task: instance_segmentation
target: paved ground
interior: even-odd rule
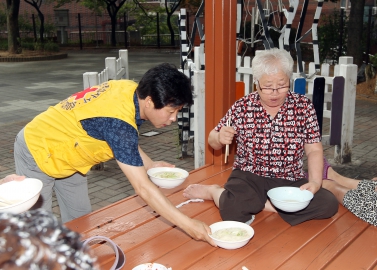
[[[73,93],[83,89],[82,74],[88,71],[100,71],[104,68],[105,57],[118,56],[118,50],[105,51],[73,51],[68,53],[68,59],[32,62],[0,63],[0,178],[14,172],[13,147],[13,142],[16,135],[21,128],[36,115]],[[343,165],[334,164],[334,168],[340,173],[353,178],[370,178],[377,175],[377,101],[362,99],[356,101],[354,139],[352,149],[352,163]],[[104,171],[92,171],[88,173],[90,197],[94,211],[102,207],[134,194],[132,187],[114,161],[106,162]],[[176,124],[157,131],[162,133],[152,137],[140,136],[140,143],[145,152],[154,160],[165,160],[189,171],[194,169],[194,157],[187,157],[181,158],[178,143],[178,128]],[[161,52],[135,51],[129,49],[130,78],[138,81],[146,70],[160,62],[168,62],[179,66],[179,54],[175,52]],[[334,152],[334,147],[325,147],[325,154],[331,163]],[[155,130],[150,124],[146,123],[141,127],[140,134]],[[59,218],[60,215],[56,200],[54,200],[54,211]]]

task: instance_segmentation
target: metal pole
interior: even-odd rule
[[[98,42],[98,38],[97,23],[97,13],[95,13],[95,34],[96,44],[96,48],[98,48],[99,47]]]
[[[82,42],[81,27],[81,20],[80,13],[78,13],[78,17],[79,31],[80,48],[81,51],[82,49]]]
[[[367,30],[367,37],[366,54],[366,64],[369,64],[370,56],[369,58],[370,48],[370,43],[371,27],[372,10],[372,7],[369,7],[368,23]]]
[[[342,56],[343,38],[343,26],[344,28],[343,24],[344,20],[343,22],[344,14],[344,8],[341,8],[340,13],[340,23],[339,36],[340,34],[339,41],[338,58],[336,59],[338,59]]]
[[[159,14],[157,11],[157,18],[156,16],[157,24],[157,45],[159,49],[160,47],[160,38],[159,23]]]
[[[128,26],[127,15],[125,11],[123,16],[124,18],[124,34],[125,48],[127,48],[128,47],[127,42],[128,44],[127,30]]]

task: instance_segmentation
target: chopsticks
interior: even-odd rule
[[[224,161],[226,165],[229,154],[229,146],[227,143],[225,151],[225,161]],[[230,126],[230,117],[227,121],[226,126]]]

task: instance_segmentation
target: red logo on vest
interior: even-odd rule
[[[94,92],[98,90],[98,88],[90,88],[90,87],[80,92],[74,94],[70,97],[74,97],[75,100],[78,100],[84,98],[87,93]]]

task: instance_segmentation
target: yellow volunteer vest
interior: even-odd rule
[[[103,84],[86,89],[84,91],[76,93],[35,117],[31,122],[26,125],[24,133],[27,146],[38,166],[43,172],[52,177],[57,178],[62,178],[67,177],[77,172],[84,174],[88,172],[93,165],[110,160],[114,157],[113,153],[108,144],[104,141],[98,140],[87,135],[85,130],[81,126],[80,120],[97,117],[108,117],[117,118],[128,123],[137,129],[135,118],[135,107],[133,99],[134,93],[137,86],[135,82],[128,80],[114,80]]]

